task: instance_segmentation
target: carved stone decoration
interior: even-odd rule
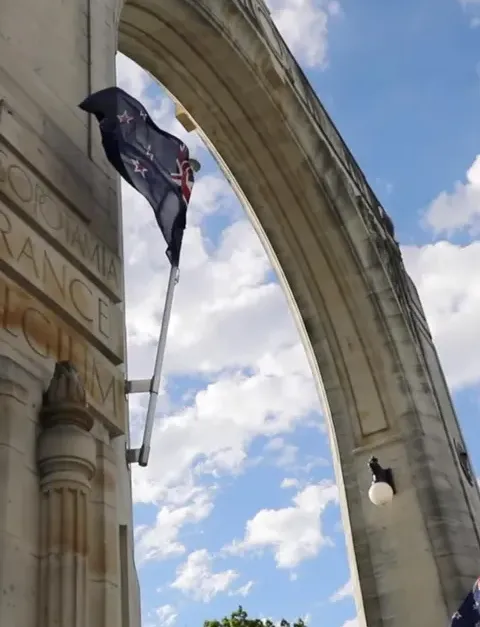
[[[78,627],[89,627],[89,614],[88,561],[90,548],[89,531],[89,519],[91,482],[96,470],[96,442],[90,432],[94,422],[87,405],[84,387],[74,367],[69,362],[58,362],[50,386],[45,394],[41,420],[44,428],[39,437],[37,455],[40,478],[40,538],[38,627],[56,627],[67,625]]]
[[[455,441],[455,446],[459,462],[465,477],[468,483],[472,486],[474,486],[474,475],[468,455],[465,449],[459,441]]]
[[[62,423],[74,424],[89,432],[95,422],[88,408],[84,385],[74,366],[69,361],[62,361],[56,363],[52,379],[48,388],[44,395],[44,402],[41,414],[41,421],[44,427],[52,427],[57,424]]]

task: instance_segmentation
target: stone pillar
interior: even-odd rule
[[[94,422],[86,403],[85,391],[77,372],[69,362],[58,362],[52,380],[45,396],[41,416],[42,430],[38,442],[38,459],[41,495],[40,512],[39,595],[38,627],[87,627],[89,623],[88,564],[90,542],[89,533],[89,506],[91,482],[95,472],[96,460],[96,443],[90,432]]]

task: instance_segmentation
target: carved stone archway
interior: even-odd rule
[[[468,456],[418,296],[403,267],[392,226],[276,30],[262,0],[129,0],[90,0],[76,1],[0,0],[0,591],[0,624],[41,627],[72,623],[94,627],[139,627],[139,588],[133,560],[132,497],[125,453],[128,437],[128,409],[125,401],[123,271],[118,179],[106,160],[96,124],[77,108],[84,96],[114,83],[117,46],[156,77],[180,102],[212,144],[242,198],[285,288],[325,403],[360,622],[371,627],[436,627],[445,623],[478,575],[480,502],[476,482],[472,481]],[[68,361],[82,382],[92,426],[61,406],[62,425],[41,418],[42,395],[64,368]],[[378,509],[368,501],[371,455],[392,472],[397,491],[390,506]]]
[[[479,530],[475,519],[479,511],[478,491],[464,479],[454,443],[462,437],[418,295],[403,266],[391,223],[273,24],[263,0],[136,0],[125,3],[119,22],[119,48],[158,79],[176,97],[214,147],[241,196],[287,292],[325,404],[360,622],[375,627],[382,625],[436,626],[447,621],[476,576],[480,554]],[[394,472],[397,493],[390,507],[378,510],[368,501],[367,492],[371,478],[366,462],[373,453]]]

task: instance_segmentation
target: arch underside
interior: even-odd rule
[[[456,427],[447,428],[429,379],[411,303],[416,299],[382,210],[285,47],[261,11],[249,0],[222,2],[215,0],[136,0],[125,5],[119,25],[119,49],[155,76],[181,103],[209,139],[228,168],[287,293],[325,405],[335,466],[360,620],[365,616],[368,626],[379,625],[391,611],[407,625],[432,624],[432,610],[440,622],[458,595],[458,579],[446,575],[459,568],[451,556],[458,551],[450,529],[442,529],[443,546],[436,546],[436,527],[447,525],[453,507],[465,513],[464,490],[451,449],[451,438],[437,435]],[[376,451],[382,464],[394,467],[399,493],[395,500],[395,519],[374,509],[366,497],[371,478],[366,461]],[[435,482],[435,460],[442,457],[450,482],[447,500],[438,499],[431,490]],[[460,575],[467,577],[478,552],[478,541],[467,511],[463,533],[473,547]],[[435,610],[406,607],[420,584]],[[410,572],[418,551],[425,553],[417,573]],[[385,539],[382,531],[388,523],[391,528]],[[396,575],[387,572],[389,558]]]

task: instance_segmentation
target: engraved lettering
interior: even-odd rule
[[[11,291],[8,286],[4,286],[4,290],[2,318],[2,327],[7,333],[13,337],[18,337],[17,333],[11,328],[9,317],[10,313]]]
[[[21,161],[3,145],[0,149],[0,190],[22,210],[31,219],[35,220],[40,228],[54,238],[65,254],[79,261],[102,287],[106,287],[117,303],[121,298],[121,267],[119,258],[89,230],[87,225],[81,222],[68,207],[32,173],[22,167]],[[2,235],[3,241],[6,235]]]
[[[109,323],[109,304],[99,297],[98,302],[98,326],[100,333],[109,339],[109,329],[108,331]]]
[[[44,250],[43,258],[42,275],[42,279],[43,283],[48,283],[51,276],[62,298],[65,299],[66,295],[66,265],[62,264],[60,271],[62,276],[59,279],[58,272],[58,264],[56,265],[57,269],[55,271],[54,265],[51,260],[46,250]]]
[[[32,296],[0,274],[0,336],[28,358],[37,360],[39,364],[47,362],[49,368],[52,362],[65,359],[70,359],[77,369],[84,382],[89,404],[107,424],[111,431],[117,435],[125,431],[125,406],[123,402],[123,376],[122,372],[70,327]]]
[[[41,357],[46,358],[50,357],[50,345],[49,340],[50,332],[49,327],[51,324],[47,317],[41,312],[34,308],[30,307],[23,312],[22,321],[22,331],[27,343],[34,353]],[[35,337],[41,337],[43,341],[43,344],[35,340]],[[42,325],[47,328],[43,329],[42,330]]]
[[[101,401],[102,404],[106,404],[109,398],[111,397],[114,410],[115,413],[116,409],[115,382],[115,378],[112,376],[106,385],[102,384],[102,379],[100,375],[98,370],[98,366],[94,358],[92,362],[91,373],[92,377],[91,388],[91,392],[94,396],[94,390],[98,389]]]
[[[10,165],[8,169],[8,181],[12,189],[21,201],[26,202],[30,202],[33,197],[33,190],[31,181],[23,169],[17,165]]]
[[[4,246],[8,253],[9,257],[13,258],[12,250],[9,242],[6,236],[11,234],[12,230],[11,222],[8,217],[4,212],[0,211],[0,227],[1,241],[3,241]]]
[[[36,261],[34,255],[34,250],[33,245],[31,239],[27,236],[25,239],[23,246],[16,260],[19,261],[24,257],[31,261],[32,269],[38,279],[39,277],[39,273]]]
[[[12,269],[17,274],[41,292],[41,297],[63,317],[66,312],[68,321],[72,317],[78,322],[99,346],[102,351],[108,350],[109,358],[116,363],[123,361],[124,350],[123,335],[123,323],[121,313],[108,297],[44,240],[36,234],[34,230],[0,202],[0,264],[2,271],[11,276]]]
[[[49,228],[55,231],[58,231],[62,229],[64,225],[64,220],[63,215],[58,206],[44,191],[38,184],[35,186],[36,208],[38,208],[45,222]],[[50,200],[50,204],[46,202]]]
[[[89,307],[82,307],[80,303],[88,302],[88,296],[85,298],[85,294],[79,295],[83,288],[89,295],[91,299],[92,295],[92,290],[79,279],[74,279],[70,281],[69,290],[71,300],[76,310],[82,318],[89,322],[93,322],[94,318],[84,311]]]
[[[97,242],[93,248],[90,254],[90,261],[93,263],[100,273],[105,274],[103,262],[101,254],[101,247]]]
[[[77,247],[81,253],[82,257],[86,257],[86,255],[85,236],[83,239],[85,241],[82,241],[82,238],[80,235],[78,226],[77,225],[74,229],[70,242],[72,246]]]
[[[111,257],[106,275],[107,280],[111,278],[115,285],[118,285],[117,264],[116,266],[115,260]]]

